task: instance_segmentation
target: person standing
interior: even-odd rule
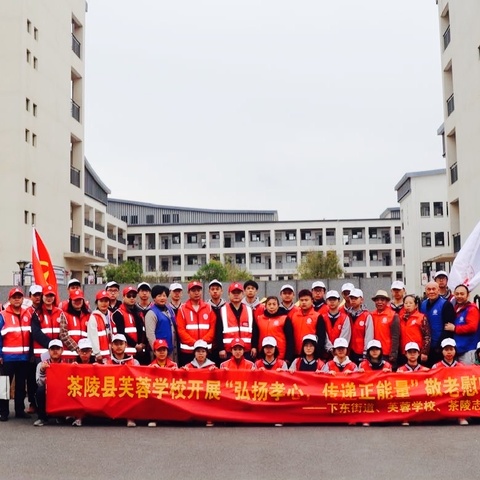
[[[454,299],[454,295],[448,286],[448,275],[446,271],[440,270],[434,274],[434,279],[437,284],[439,288],[439,293],[441,297],[448,301],[452,301]]]
[[[113,313],[121,306],[122,302],[118,298],[120,291],[120,285],[115,281],[109,281],[105,286],[105,290],[109,295],[109,304],[108,308],[111,313]]]
[[[325,347],[328,353],[333,357],[333,347],[334,343],[337,338],[342,338],[346,340],[348,346],[350,345],[351,335],[351,321],[344,309],[340,309],[340,294],[335,290],[329,290],[326,295],[326,300],[328,308],[327,314],[322,316],[325,324],[326,334],[326,338]]]
[[[404,307],[405,286],[402,281],[394,281],[391,286],[392,299],[390,303],[390,307],[393,311],[399,315],[400,319],[404,313],[403,305]]]
[[[351,322],[350,359],[358,365],[366,353],[366,346],[374,337],[374,332],[373,321],[370,313],[363,302],[363,291],[359,289],[353,289],[350,293],[350,308],[348,312]]]
[[[220,309],[227,302],[222,298],[223,292],[223,286],[221,282],[215,279],[208,284],[210,297],[206,302],[211,306],[213,310],[217,313]]]
[[[280,304],[280,311],[279,313],[288,315],[289,313],[293,313],[297,307],[295,306],[294,299],[295,291],[292,285],[286,284],[281,287],[280,292],[281,303]]]
[[[324,282],[320,281],[316,281],[312,283],[311,289],[313,302],[314,310],[322,315],[326,314],[328,310],[328,306],[327,306],[325,298],[326,290],[326,286]]]
[[[179,283],[172,283],[169,288],[170,294],[170,301],[169,305],[173,310],[175,314],[176,316],[178,312],[178,310],[182,304],[183,286]]]
[[[149,309],[153,303],[151,299],[151,292],[152,290],[150,285],[146,282],[140,282],[137,287],[138,296],[137,297],[137,301],[136,305],[143,319],[145,319],[146,314]]]
[[[257,295],[259,286],[257,282],[253,280],[248,280],[243,284],[245,296],[242,301],[245,304],[251,307],[254,313],[255,318],[264,311],[264,304],[261,303]]]

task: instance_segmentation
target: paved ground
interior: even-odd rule
[[[346,426],[286,426],[282,428],[250,426],[165,426],[154,428],[140,427],[128,429],[121,424],[86,425],[78,429],[67,425],[51,425],[35,428],[30,420],[12,419],[0,425],[0,480],[22,479],[119,479],[130,478],[135,480],[158,479],[249,479],[322,479],[331,478],[336,480],[417,479],[478,479],[480,469],[480,424],[463,427],[451,424],[403,427],[399,426],[373,426],[369,428]]]

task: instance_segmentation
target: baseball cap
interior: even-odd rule
[[[336,339],[335,340],[333,346],[334,350],[336,348],[348,348],[348,341],[344,338],[340,337]]]
[[[162,348],[166,348],[168,351],[168,344],[166,340],[164,339],[156,339],[153,344],[153,349],[154,351],[159,349]]]
[[[112,336],[112,344],[115,341],[121,341],[126,342],[126,338],[124,334],[118,334],[118,333]]]
[[[331,290],[329,291],[328,291],[325,297],[328,301],[329,298],[335,298],[340,299],[340,294],[335,290]]]
[[[172,283],[169,288],[170,291],[179,290],[183,290],[183,288],[181,284],[179,283]]]
[[[378,298],[384,298],[390,300],[390,298],[388,294],[385,290],[378,290],[375,295],[375,296],[372,297],[372,300],[376,300]]]
[[[85,349],[93,349],[93,346],[91,342],[88,338],[83,338],[78,341],[78,346],[80,350]]]
[[[326,290],[326,285],[321,281],[316,281],[312,283],[311,289],[313,290],[315,288],[322,288]]]
[[[316,343],[314,344],[318,343],[318,339],[316,335],[310,334],[306,334],[302,339],[302,344],[307,341],[310,341]]]
[[[240,346],[243,348],[245,348],[245,343],[241,338],[237,337],[238,338],[234,338],[230,345],[231,347],[232,348],[236,346]]]
[[[69,294],[69,298],[73,300],[80,299],[84,299],[84,294],[82,290],[78,289],[76,290],[74,290]]]
[[[391,286],[391,289],[396,289],[401,290],[405,289],[405,284],[401,281],[394,281]]]
[[[199,339],[201,340],[197,340],[194,344],[194,351],[199,348],[208,349],[208,345],[206,341]]]
[[[11,298],[13,295],[18,294],[22,294],[20,295],[24,296],[24,294],[23,290],[17,287],[14,287],[9,291],[8,298]]]
[[[229,293],[233,292],[235,290],[239,290],[243,292],[244,290],[244,288],[242,284],[237,282],[233,282],[235,283],[231,283],[228,290]]]
[[[42,286],[40,285],[34,284],[36,285],[31,285],[29,289],[29,293],[30,295],[34,295],[40,293],[42,293]]]
[[[293,286],[289,284],[285,284],[281,287],[280,292],[280,293],[284,291],[285,290],[289,289],[293,291],[294,293],[295,291],[295,290]]]
[[[382,349],[382,345],[380,341],[378,340],[372,339],[374,340],[370,340],[367,344],[367,349],[366,347],[367,352],[370,348],[377,348]]]
[[[218,280],[217,279],[213,279],[208,285],[209,289],[212,286],[217,285],[221,287],[222,289],[223,287],[222,283]]]
[[[405,347],[405,352],[407,352],[409,350],[415,350],[420,351],[419,345],[415,342],[408,342]]]
[[[106,299],[110,299],[110,297],[107,291],[106,290],[102,290],[97,292],[95,297],[97,301],[98,300],[106,298]]]
[[[277,342],[275,338],[271,336],[266,336],[262,341],[262,347],[267,346],[271,346],[275,347],[277,346]]]
[[[57,339],[50,340],[48,347],[49,349],[56,346],[57,347],[63,348],[63,344],[61,340]]]
[[[54,289],[51,285],[47,285],[43,287],[42,291],[43,295],[46,295],[51,294],[55,295],[56,293]]]
[[[456,343],[454,339],[452,338],[445,338],[441,343],[441,347],[442,349],[448,346],[456,347]]]
[[[131,286],[128,286],[124,288],[121,295],[125,297],[128,293],[135,292],[133,293],[138,293],[137,289],[135,287]]]
[[[105,286],[105,290],[109,288],[115,287],[119,289],[120,287],[120,286],[117,282],[113,281],[108,282]]]
[[[193,288],[201,288],[202,290],[203,286],[202,283],[199,281],[196,280],[191,282],[188,285],[188,291],[189,291]]]
[[[77,279],[76,278],[72,278],[72,279],[68,281],[67,286],[68,287],[72,287],[70,286],[76,285],[81,286],[81,282]]]
[[[151,287],[149,283],[145,282],[140,282],[137,287],[137,291],[142,290],[146,290],[151,291]]]
[[[434,279],[435,279],[440,276],[444,276],[448,278],[448,273],[446,271],[442,270],[435,272]]]
[[[358,298],[362,297],[363,299],[363,291],[360,289],[354,289],[350,292],[349,296],[352,297]]]
[[[346,283],[342,285],[341,290],[342,292],[346,291],[350,291],[350,292],[355,289],[355,286],[351,283]]]

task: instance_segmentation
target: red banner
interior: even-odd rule
[[[33,229],[32,256],[32,268],[34,275],[35,284],[41,285],[43,287],[48,285],[52,286],[57,296],[57,300],[58,302],[57,281],[50,255],[40,236],[34,227]]]
[[[80,416],[86,415],[145,420],[201,421],[267,423],[326,423],[430,421],[446,418],[480,417],[480,369],[476,367],[445,368],[422,373],[368,373],[332,376],[325,374],[254,371],[199,371],[171,370],[143,367],[60,364],[49,368],[47,378],[47,410],[50,414]]]

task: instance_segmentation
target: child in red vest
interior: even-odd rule
[[[366,358],[362,361],[360,363],[358,370],[360,372],[379,371],[388,372],[392,372],[392,365],[388,362],[383,359],[382,348],[381,342],[377,340],[370,340],[367,345]]]
[[[284,371],[288,370],[287,362],[277,357],[279,356],[279,352],[277,344],[277,340],[271,336],[266,336],[262,341],[262,348],[260,352],[260,359],[255,362],[255,366],[257,370],[263,370]]]
[[[324,366],[322,370],[324,373],[328,373],[332,375],[336,375],[339,373],[350,374],[357,371],[357,367],[354,362],[350,360],[347,354],[348,342],[345,338],[340,337],[334,340],[333,347],[333,352],[334,356],[333,360],[328,361]]]
[[[292,373],[296,371],[303,371],[319,373],[321,372],[325,362],[318,358],[317,352],[318,340],[316,335],[308,334],[302,338],[302,349],[303,355],[295,359],[292,363],[289,370]]]
[[[227,370],[254,370],[255,368],[254,363],[244,358],[245,346],[244,341],[240,338],[234,338],[231,343],[231,347],[232,357],[228,360],[220,364],[220,369]]]

